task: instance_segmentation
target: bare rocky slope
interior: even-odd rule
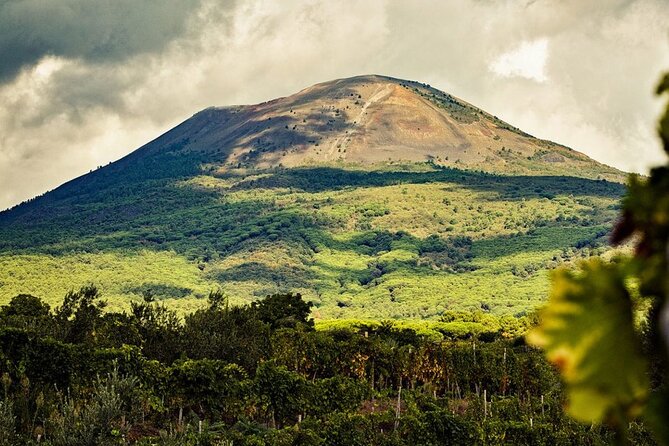
[[[316,84],[291,96],[254,105],[213,108],[203,110],[144,149],[148,151],[162,151],[172,145],[180,150],[206,153],[214,159],[229,166],[292,167],[331,162],[343,162],[367,164],[394,161],[422,162],[430,161],[438,165],[511,174],[569,174],[619,181],[625,177],[620,171],[596,162],[583,154],[556,143],[535,138],[462,100],[424,84],[375,75],[367,75]]]

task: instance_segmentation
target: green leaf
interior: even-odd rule
[[[542,312],[540,325],[529,333],[527,338],[529,343],[544,348],[549,361],[558,367],[567,388],[568,405],[567,412],[576,419],[585,422],[611,422],[620,426],[628,420],[639,415],[648,394],[649,382],[646,373],[646,365],[633,325],[632,303],[624,282],[625,277],[620,264],[606,264],[597,259],[582,263],[580,270],[574,271],[564,269],[554,272],[552,290],[549,304]]]

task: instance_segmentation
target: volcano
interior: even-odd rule
[[[233,301],[245,302],[276,291],[298,291],[315,303],[315,318],[438,318],[449,310],[488,311],[498,314],[524,314],[543,301],[547,288],[547,271],[575,259],[609,252],[606,237],[615,216],[625,174],[560,144],[536,138],[461,99],[422,83],[373,74],[317,84],[290,96],[252,105],[207,108],[125,157],[0,214],[0,301],[5,302],[18,293],[30,293],[56,303],[67,290],[92,282],[101,288],[114,308],[149,293],[186,312],[198,307],[210,289],[222,288]]]

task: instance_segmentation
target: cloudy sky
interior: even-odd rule
[[[280,0],[215,1],[205,0],[0,0],[0,210],[36,195],[132,151],[207,106],[254,103],[288,95],[317,82],[355,75],[374,73],[425,82],[471,102],[534,135],[569,145],[603,162],[625,170],[642,172],[665,159],[653,132],[662,103],[651,94],[661,72],[669,68],[669,2],[665,0],[419,0],[366,0],[362,1]]]

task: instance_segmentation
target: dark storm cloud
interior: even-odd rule
[[[117,62],[138,54],[153,52],[163,49],[170,41],[184,33],[188,19],[200,4],[200,0],[5,0],[0,0],[0,82],[5,82],[15,77],[22,68],[36,64],[42,57],[51,55],[94,62]]]

